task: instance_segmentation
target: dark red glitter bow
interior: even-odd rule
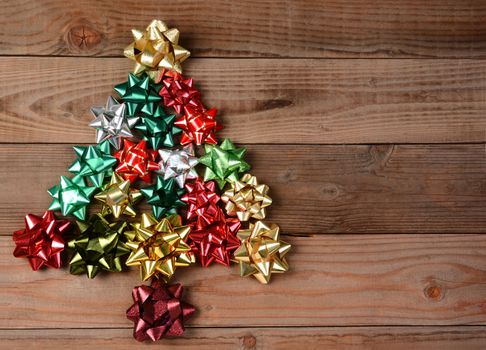
[[[149,339],[155,341],[165,336],[182,336],[185,330],[184,324],[191,315],[195,312],[195,308],[191,305],[181,301],[183,289],[181,284],[166,285],[161,280],[153,279],[151,286],[143,285],[134,287],[132,291],[132,295],[134,303],[127,311],[127,318],[134,322],[134,338],[139,341],[143,341]]]

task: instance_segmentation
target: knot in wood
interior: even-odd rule
[[[256,349],[256,339],[253,335],[249,334],[246,334],[242,339],[242,345],[244,350],[252,350]]]
[[[80,53],[81,52],[87,52],[91,51],[95,48],[101,43],[103,36],[101,32],[95,29],[93,25],[85,19],[79,19],[74,23],[67,24],[64,36],[64,40],[70,52]]]
[[[435,284],[433,284],[428,286],[424,289],[424,293],[426,297],[426,298],[434,301],[438,301],[442,299],[443,297],[443,291],[441,287]]]

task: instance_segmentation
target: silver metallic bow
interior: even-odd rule
[[[163,175],[165,179],[174,178],[179,187],[183,188],[187,179],[194,179],[198,177],[198,175],[194,167],[198,164],[198,160],[195,155],[192,145],[188,145],[182,149],[171,150],[167,149],[162,149],[158,151],[161,158],[159,165],[159,169],[157,172]]]
[[[88,125],[96,129],[96,142],[99,143],[103,141],[108,140],[116,149],[120,149],[122,141],[122,138],[133,138],[134,136],[131,130],[139,120],[139,117],[127,116],[126,113],[126,105],[123,103],[120,104],[117,100],[110,96],[105,107],[92,107],[91,111],[96,119]]]

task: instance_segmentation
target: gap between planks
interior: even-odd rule
[[[192,349],[241,349],[245,350],[260,349],[293,349],[304,346],[309,349],[344,350],[342,349],[408,350],[412,347],[417,350],[439,350],[456,349],[483,350],[486,343],[485,327],[427,327],[423,328],[411,327],[336,327],[318,328],[314,327],[296,328],[267,328],[263,329],[251,328],[232,329],[210,328],[188,329],[182,338],[163,339],[157,342],[157,347],[171,349],[175,348]],[[130,329],[99,329],[45,330],[32,330],[34,331],[16,330],[0,331],[3,345],[10,349],[20,347],[25,348],[31,346],[51,348],[69,343],[70,349],[91,349],[101,346],[105,349],[122,349],[145,348],[148,344],[138,343],[132,338]]]

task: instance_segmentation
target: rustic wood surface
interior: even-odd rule
[[[289,260],[292,268],[286,276],[274,276],[270,286],[261,285],[256,280],[239,278],[236,267],[182,268],[177,271],[178,279],[188,287],[187,300],[198,306],[198,313],[189,324],[196,326],[244,327],[249,326],[336,326],[359,325],[423,325],[486,324],[486,235],[453,235],[314,235],[307,237],[284,237],[294,248]],[[139,273],[135,269],[129,273],[105,274],[91,281],[85,276],[72,276],[65,270],[51,270],[34,273],[30,271],[27,262],[11,256],[12,244],[10,237],[0,237],[0,318],[3,328],[80,328],[129,327],[130,323],[123,314],[131,304],[130,288],[139,283]]]
[[[23,1],[7,0],[0,3],[0,340],[0,349],[42,348],[104,349],[144,348],[151,345],[163,348],[208,349],[428,349],[486,349],[486,55],[486,0],[334,0],[238,1],[206,0],[119,2],[84,0],[73,2],[54,0]],[[124,81],[133,63],[121,57],[122,48],[131,41],[130,28],[145,27],[152,18],[162,18],[181,30],[181,43],[194,54],[184,65],[185,73],[194,77],[207,105],[218,108],[225,128],[220,134],[248,148],[252,172],[270,186],[274,202],[268,219],[280,224],[286,239],[294,246],[288,258],[292,269],[266,286],[238,277],[236,267],[189,268],[178,271],[177,280],[187,285],[187,299],[199,308],[184,338],[164,340],[156,344],[138,344],[131,336],[131,325],[123,313],[131,303],[130,288],[140,283],[137,271],[99,276],[95,280],[70,275],[66,269],[31,272],[26,260],[13,258],[11,233],[22,226],[25,213],[42,213],[51,201],[45,190],[57,182],[73,159],[72,144],[94,143],[94,132],[86,125],[92,118],[88,107],[104,104],[114,84]]]
[[[343,233],[486,233],[486,177],[485,146],[479,144],[451,145],[359,145],[337,146],[307,145],[249,145],[247,159],[254,166],[252,171],[262,182],[271,184],[271,195],[275,202],[269,210],[269,219],[280,224],[286,234]],[[74,155],[71,145],[51,144],[5,144],[0,146],[0,164],[9,165],[0,168],[0,193],[5,193],[5,199],[0,206],[0,235],[8,235],[22,224],[24,212],[43,212],[52,199],[45,190],[58,183],[60,175],[68,175],[67,168],[72,163]],[[21,172],[23,176],[11,176],[12,169]]]
[[[3,16],[3,32],[0,37],[0,53],[11,55],[83,55],[120,56],[120,48],[125,47],[131,38],[130,29],[134,27],[143,28],[154,18],[164,18],[183,33],[181,42],[197,56],[248,57],[470,57],[486,57],[486,6],[483,0],[406,0],[292,0],[278,1],[264,0],[232,1],[216,0],[164,1],[152,0],[137,2],[121,0],[114,6],[110,1],[88,0],[69,2],[61,0],[45,0],[29,1],[7,0],[2,2],[0,9]]]
[[[192,59],[187,62],[188,71],[200,87],[206,104],[218,108],[225,127],[221,135],[245,144],[258,143],[327,144],[481,142],[486,141],[486,98],[486,60],[360,60]],[[127,80],[127,73],[133,66],[129,60],[122,58],[97,59],[83,58],[44,58],[34,57],[13,59],[0,57],[0,75],[4,80],[0,87],[0,117],[3,121],[0,136],[4,142],[47,142],[94,143],[94,131],[86,124],[94,118],[89,111],[90,106],[104,104],[108,95],[114,95],[113,85]]]
[[[220,349],[239,349],[244,350],[267,349],[298,349],[304,344],[306,350],[391,350],[455,350],[459,349],[476,350],[483,350],[486,339],[486,327],[473,326],[471,327],[427,327],[423,328],[413,327],[305,327],[297,328],[290,332],[284,328],[189,328],[183,338],[169,339],[156,344],[134,344],[129,329],[68,329],[31,330],[27,332],[20,330],[0,330],[0,337],[6,349],[21,350],[33,348],[52,349],[64,347],[69,342],[69,349],[75,350],[100,348],[108,350],[146,349],[148,345],[152,345],[158,349],[209,350]]]

